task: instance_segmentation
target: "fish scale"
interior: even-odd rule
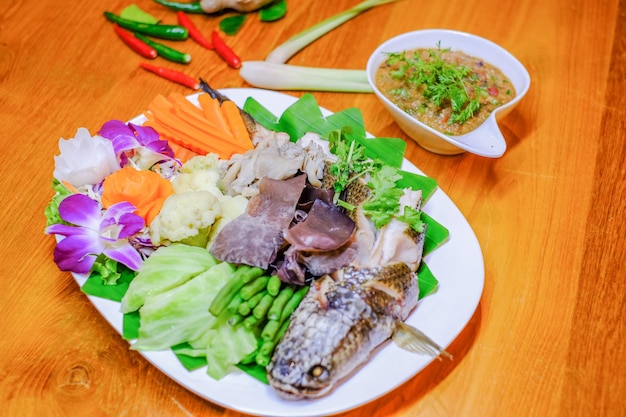
[[[375,348],[391,336],[395,327],[395,321],[404,319],[417,304],[417,281],[415,275],[405,263],[397,263],[375,268],[347,268],[337,283],[327,276],[316,282],[293,315],[292,320],[281,342],[276,348],[268,369],[268,380],[282,397],[293,399],[314,398],[324,395],[333,388],[335,384],[355,369],[368,358]],[[389,286],[391,291],[382,291],[379,287]],[[399,294],[395,298],[390,293]]]

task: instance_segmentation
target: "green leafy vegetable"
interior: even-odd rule
[[[264,7],[260,9],[259,14],[260,20],[266,22],[270,22],[278,20],[285,16],[287,12],[287,0],[277,0]]]
[[[182,244],[174,244],[169,246],[160,247],[144,262],[136,277],[130,285],[126,294],[122,300],[121,311],[125,313],[139,309],[143,304],[148,296],[154,295],[165,292],[182,284],[215,265],[217,261],[206,249]]]
[[[190,371],[195,370],[207,365],[207,361],[205,353],[201,350],[193,349],[189,343],[185,342],[180,344],[179,344],[172,347],[172,350],[177,357],[181,363],[186,369]]]
[[[421,211],[421,218],[423,222],[427,225],[427,229],[425,237],[424,246],[424,256],[432,252],[439,247],[448,240],[449,236],[449,230],[427,214]]]
[[[231,36],[236,34],[241,28],[245,22],[247,15],[245,14],[236,14],[224,18],[220,20],[219,24],[219,28],[226,34]]]
[[[139,334],[140,320],[140,316],[138,311],[134,311],[123,315],[122,336],[127,340],[132,340],[137,338]]]
[[[203,342],[216,319],[209,311],[209,306],[219,291],[233,276],[235,268],[227,263],[220,263],[203,272],[181,285],[159,294],[147,296],[143,305],[140,310],[140,322],[139,335],[136,342],[132,345],[133,349],[142,350],[163,350],[187,341],[193,348],[201,348],[205,346]]]
[[[59,205],[63,199],[73,193],[60,182],[56,179],[53,179],[52,184],[52,188],[55,192],[55,193],[48,204],[44,210],[44,214],[46,218],[46,227],[54,224],[60,224],[64,223],[60,217],[58,211]]]
[[[88,278],[81,288],[82,292],[89,295],[120,302],[124,296],[135,276],[135,272],[121,264],[101,256],[97,260]]]
[[[125,8],[120,12],[120,17],[129,20],[142,23],[152,24],[156,24],[159,20],[145,11],[135,4],[131,4]]]
[[[429,268],[426,263],[422,262],[417,272],[418,278],[419,296],[419,300],[433,293],[436,289],[438,285],[438,280],[434,276]]]
[[[368,185],[372,190],[372,197],[366,201],[363,205],[364,214],[369,217],[378,230],[385,225],[398,213],[400,206],[400,198],[403,194],[403,190],[396,187],[396,181],[401,177],[394,168],[388,166],[385,166],[373,173]]]
[[[221,379],[235,367],[241,360],[244,357],[255,351],[257,347],[257,340],[254,332],[241,325],[237,326],[223,325],[208,331],[204,343],[206,343],[206,356],[208,367],[207,372],[213,379]]]

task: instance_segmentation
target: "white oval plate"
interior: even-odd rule
[[[394,389],[418,373],[434,359],[430,356],[411,354],[390,343],[375,354],[366,365],[326,397],[317,400],[289,401],[279,398],[272,389],[242,372],[233,373],[218,381],[209,377],[204,368],[191,372],[187,371],[171,351],[139,352],[151,363],[176,382],[205,399],[223,407],[254,415],[280,417],[327,416],[357,407],[373,400]],[[450,240],[424,259],[440,283],[438,291],[422,300],[407,322],[422,330],[441,346],[446,347],[456,338],[472,316],[481,297],[484,281],[484,269],[482,253],[476,237],[466,219],[446,194],[438,189],[422,209],[450,230]],[[225,89],[219,90],[242,107],[247,97],[253,97],[274,114],[278,116],[290,105],[296,101],[296,97],[268,90],[250,89]],[[112,326],[121,334],[123,317],[119,303],[89,295],[90,301]],[[415,173],[424,174],[405,159],[403,169]],[[74,275],[77,282],[81,287],[87,277]],[[142,115],[131,120],[136,124],[145,121]],[[329,110],[321,109],[325,116],[331,114]]]

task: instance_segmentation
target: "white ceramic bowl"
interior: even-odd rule
[[[496,158],[502,156],[506,149],[506,142],[498,126],[498,121],[508,114],[527,92],[530,85],[530,78],[527,70],[513,55],[495,43],[475,35],[457,31],[442,29],[425,29],[406,33],[387,40],[376,49],[369,58],[366,69],[368,80],[375,93],[404,132],[421,146],[429,151],[440,154],[451,155],[462,153],[466,151],[482,156]],[[499,68],[509,78],[516,90],[516,97],[511,101],[495,109],[484,123],[472,131],[462,135],[452,136],[441,133],[414,118],[399,108],[380,92],[374,83],[376,71],[386,58],[386,53],[421,48],[435,48],[440,41],[441,47],[460,51],[479,58]]]

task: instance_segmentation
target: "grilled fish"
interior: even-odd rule
[[[289,399],[304,399],[315,398],[325,395],[369,358],[373,351],[390,337],[402,348],[415,352],[449,356],[447,352],[418,330],[403,323],[418,303],[418,285],[415,271],[421,259],[424,233],[416,234],[400,226],[390,223],[380,234],[370,250],[370,263],[354,263],[337,273],[334,277],[324,276],[312,284],[309,291],[294,313],[284,336],[276,347],[267,371],[269,383],[280,396]],[[407,204],[415,205],[415,199],[421,199],[421,194],[408,193]],[[416,253],[409,262],[405,259],[407,251]],[[382,249],[378,246],[395,244],[399,247]],[[407,241],[413,242],[413,247],[407,248]]]

